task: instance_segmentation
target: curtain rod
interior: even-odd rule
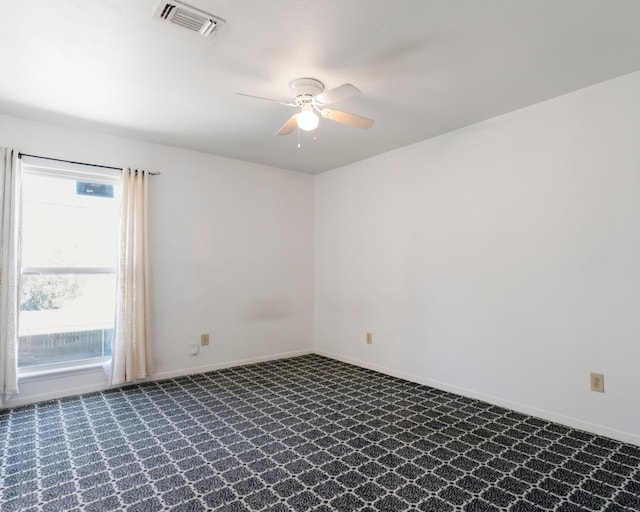
[[[36,155],[31,154],[19,153],[17,158],[21,158],[24,156],[43,159],[54,161],[69,163],[94,167],[101,168],[116,170],[123,170],[122,168],[110,166],[73,161],[62,159],[47,157]],[[162,174],[160,172],[148,172],[148,174],[153,176]]]

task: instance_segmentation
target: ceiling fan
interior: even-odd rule
[[[293,114],[277,132],[278,136],[287,135],[293,132],[296,127],[306,131],[311,131],[316,129],[319,123],[317,112],[324,118],[361,129],[368,129],[373,126],[374,120],[365,117],[334,109],[325,106],[353,97],[362,92],[352,84],[346,83],[330,90],[324,91],[324,86],[320,81],[310,78],[301,78],[292,81],[289,85],[294,95],[294,102],[286,102],[240,93],[236,94],[253,98],[276,102],[286,106],[300,108],[299,112]]]

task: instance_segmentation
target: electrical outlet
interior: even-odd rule
[[[366,335],[366,343],[368,344],[372,344],[373,342],[373,336],[371,332],[367,332]]]
[[[591,382],[591,390],[597,392],[604,393],[604,375],[600,373],[594,373],[592,372],[590,376]]]
[[[206,333],[201,335],[201,346],[208,346],[209,344],[209,333]]]

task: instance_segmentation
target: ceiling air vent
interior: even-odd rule
[[[161,0],[155,13],[154,17],[172,23],[190,31],[198,33],[206,37],[212,34],[225,20],[176,0]]]

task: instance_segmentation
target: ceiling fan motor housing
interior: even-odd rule
[[[323,83],[315,79],[309,78],[301,78],[293,81],[289,84],[294,94],[296,104],[301,107],[312,105],[313,99],[316,96],[322,93],[324,89]]]

